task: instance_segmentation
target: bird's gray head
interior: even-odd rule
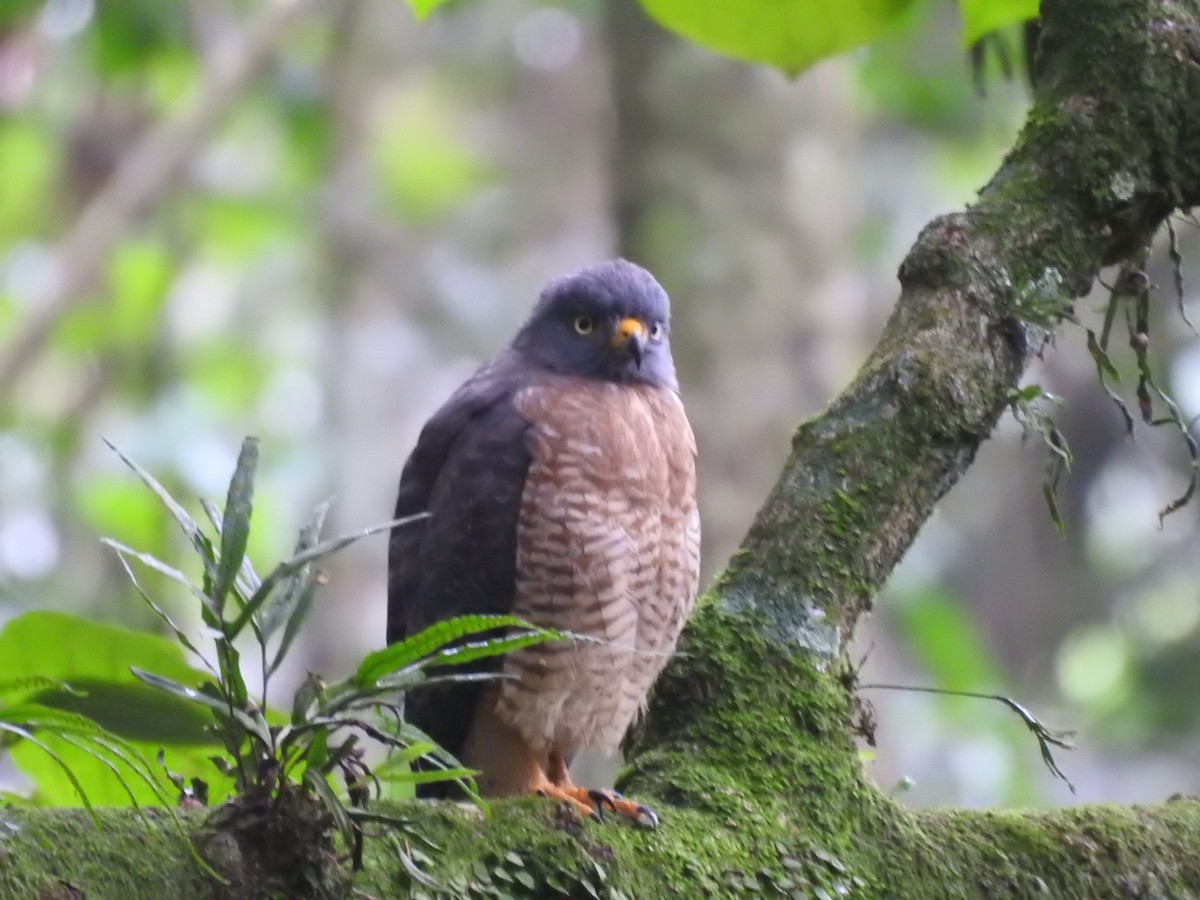
[[[676,387],[677,383],[669,343],[669,301],[666,293],[650,273],[633,263],[619,259],[590,266],[552,280],[543,290],[534,309],[513,340],[513,347],[537,364],[552,371],[614,381]]]

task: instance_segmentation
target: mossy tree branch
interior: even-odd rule
[[[1183,799],[1146,809],[1093,807],[1034,813],[941,812],[910,815],[864,781],[853,744],[855,704],[841,648],[940,497],[961,477],[994,427],[1028,361],[1105,265],[1120,262],[1144,247],[1167,216],[1200,201],[1200,0],[1045,0],[1035,100],[1022,135],[974,207],[930,222],[900,269],[901,296],[886,331],[855,381],[825,414],[800,426],[783,473],[733,560],[689,624],[684,643],[656,690],[645,724],[633,738],[626,788],[658,803],[665,822],[657,832],[576,822],[538,800],[496,804],[489,820],[446,805],[403,808],[411,829],[370,841],[362,890],[377,896],[767,896],[841,887],[858,897],[1194,897],[1200,885],[1200,803]],[[87,872],[91,896],[151,896],[119,862],[123,850],[54,841],[78,820],[75,812],[5,811],[0,824],[0,894],[48,885],[74,871]],[[239,844],[213,857],[248,897],[269,881],[269,863]],[[195,879],[195,864],[182,852],[167,855],[182,879]],[[335,893],[338,885],[325,880],[312,895]]]
[[[881,339],[852,385],[821,416],[799,427],[785,469],[716,591],[727,608],[761,609],[775,635],[797,635],[814,650],[828,653],[847,637],[940,498],[968,468],[981,442],[989,436],[1027,364],[1076,297],[1086,294],[1102,266],[1120,262],[1146,245],[1169,214],[1200,199],[1200,29],[1194,3],[1133,0],[1044,1],[1043,26],[1034,105],[1019,139],[975,206],[930,222],[900,268],[901,297]]]

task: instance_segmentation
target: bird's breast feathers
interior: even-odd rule
[[[647,691],[673,649],[698,589],[699,519],[695,501],[695,441],[680,400],[674,390],[572,378],[556,378],[518,390],[513,403],[529,425],[530,458],[517,525],[517,572],[513,612],[536,624],[588,636],[596,641],[540,645],[510,655],[505,670],[518,679],[502,686],[499,713],[533,745],[614,747],[645,700]]]

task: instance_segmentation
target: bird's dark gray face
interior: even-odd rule
[[[665,292],[649,272],[624,260],[615,260],[591,266],[552,281],[543,291],[533,312],[514,339],[513,346],[531,360],[552,371],[614,381],[676,387],[676,379],[669,344],[669,302]]]

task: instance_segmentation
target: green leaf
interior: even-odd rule
[[[240,591],[243,598],[249,598],[261,585],[261,579],[256,572],[248,555],[243,557],[239,576],[235,581],[235,590]],[[200,497],[200,505],[219,536],[223,529],[223,516],[220,509],[212,501]]]
[[[345,805],[333,790],[324,774],[313,768],[307,768],[303,775],[303,782],[310,787],[329,813],[335,825],[347,841],[351,841],[353,836],[354,828]]]
[[[118,552],[118,558],[127,575],[135,589],[149,607],[173,633],[177,642],[184,648],[190,652],[216,677],[216,673],[206,658],[194,644],[186,633],[177,625],[169,614],[147,594],[141,585],[128,561],[123,553]]]
[[[154,798],[164,805],[170,803],[165,792],[169,786],[136,747],[104,729],[87,716],[35,703],[25,703],[0,709],[0,722],[21,728],[29,734],[37,734],[43,741],[34,745],[47,756],[62,758],[52,750],[55,744],[73,747],[108,770],[125,793],[131,806],[139,806],[138,793],[130,785],[130,775],[148,788]]]
[[[207,714],[137,682],[117,684],[97,679],[77,677],[68,692],[58,688],[47,689],[29,697],[30,701],[46,709],[55,709],[66,716],[81,716],[117,736],[147,747],[157,748],[175,744],[206,745],[212,743],[207,730],[212,720]]]
[[[205,623],[214,627],[219,621],[216,608],[208,595],[191,583],[183,573],[149,554],[142,553],[108,538],[101,538],[101,542],[116,551],[125,566],[127,572],[132,572],[125,559],[132,556],[148,568],[168,578],[187,589],[200,602],[205,614]],[[135,588],[139,588],[138,583],[134,581]]]
[[[212,695],[204,691],[135,667],[130,667],[133,675],[145,683],[162,691],[210,709],[223,718],[232,719],[247,732],[269,746],[271,742],[268,725],[260,715],[252,715],[237,707],[230,704],[221,697]]]
[[[1039,13],[1039,0],[959,0],[964,30],[964,43],[968,45],[973,44],[985,35],[1025,21],[1037,18]]]
[[[398,772],[390,773],[387,780],[402,783],[415,785],[470,778],[477,774],[477,770],[464,767],[457,768],[422,770],[405,774]]]
[[[324,685],[321,678],[310,671],[305,679],[297,689],[294,695],[291,722],[295,725],[303,724],[308,719],[310,709],[323,691]]]
[[[60,681],[43,676],[34,675],[13,678],[7,678],[0,682],[0,713],[8,708],[3,704],[14,704],[22,702],[31,695],[46,690],[59,690],[79,696],[83,696],[81,692]]]
[[[152,668],[180,682],[195,683],[205,676],[186,664],[180,646],[159,636],[96,623],[63,613],[38,611],[23,614],[9,621],[0,633],[0,683],[13,687],[4,696],[12,702],[30,702],[71,715],[82,715],[125,741],[124,745],[149,760],[163,747],[172,769],[186,777],[208,775],[212,767],[207,758],[218,746],[205,728],[212,719],[201,710],[144,686],[129,672],[129,664]],[[39,736],[86,786],[92,803],[125,806],[132,801],[107,767],[88,752],[48,733]],[[10,749],[14,764],[34,782],[37,801],[55,805],[79,805],[74,783],[54,760],[36,746],[20,742]],[[156,803],[155,793],[144,785],[130,785],[138,803]],[[227,782],[216,785],[218,799],[228,792]],[[17,693],[20,684],[25,684],[25,694]]]
[[[78,766],[70,764],[49,744],[35,736],[32,732],[17,725],[0,720],[0,733],[10,733],[22,739],[25,745],[33,746],[52,762],[71,786],[74,798],[90,811],[94,812],[90,798],[77,774]],[[17,755],[13,753],[15,762]],[[71,805],[69,800],[65,805]]]
[[[273,659],[268,668],[268,674],[273,674],[285,657],[311,606],[315,591],[315,575],[309,563],[283,580],[268,602],[264,606],[260,625],[264,640],[269,639],[283,624],[284,633]],[[301,531],[294,549],[294,555],[304,552],[317,545],[331,502],[327,500],[318,505]]]
[[[408,525],[428,517],[428,513],[419,513],[372,526],[354,533],[330,539],[307,549],[278,564],[266,577],[257,591],[250,599],[233,624],[233,634],[239,633],[270,597],[277,584],[299,571],[310,562],[339,551],[345,547],[368,536]]]
[[[352,679],[353,683],[364,688],[372,687],[382,678],[421,661],[467,637],[501,629],[519,628],[530,632],[531,626],[520,618],[509,615],[467,615],[437,622],[417,634],[367,655],[361,662]],[[497,641],[506,640],[501,635]]]
[[[220,555],[214,580],[212,598],[217,610],[218,616],[222,614],[224,601],[241,568],[247,545],[253,506],[254,478],[258,460],[259,442],[256,437],[246,437],[243,442],[234,473],[229,485],[220,538]],[[240,629],[225,632],[227,639],[237,638]]]
[[[159,636],[94,622],[64,613],[45,611],[35,611],[22,614],[10,620],[0,632],[0,684],[33,678],[38,684],[48,679],[81,688],[84,684],[137,685],[137,681],[129,672],[129,665],[151,667],[179,681],[197,681],[205,676],[186,664],[180,648],[172,641]]]
[[[176,520],[198,554],[202,558],[206,574],[210,579],[214,577],[216,562],[210,540],[200,530],[196,522],[156,479],[104,437],[105,444],[116,453],[121,460],[150,488]]]
[[[898,19],[917,0],[712,0],[639,0],[645,11],[662,26],[708,49],[741,60],[772,65],[790,74],[796,74],[818,61],[867,43]]]

